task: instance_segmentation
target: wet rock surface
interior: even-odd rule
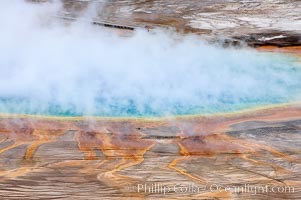
[[[63,119],[0,115],[0,199],[170,199],[301,199],[301,143],[301,106],[289,106],[236,114],[201,117],[194,117],[154,120],[75,119]],[[258,1],[208,1],[157,0],[133,1],[121,0],[117,1],[63,0],[62,17],[80,18],[87,9],[91,9],[92,3],[96,5],[97,13],[92,20],[106,23],[138,28],[167,28],[171,27],[183,32],[191,32],[204,35],[208,40],[215,41],[222,40],[226,43],[233,44],[245,41],[251,46],[271,45],[283,47],[300,45],[300,1],[276,0]],[[138,184],[147,184],[149,188],[154,184],[162,184],[172,187],[176,185],[198,185],[201,191],[170,191],[165,195],[160,191],[148,190],[138,193]],[[252,187],[265,186],[289,189],[291,191],[255,191],[216,191],[216,184],[223,187],[232,186],[245,187],[246,184]],[[263,47],[258,50],[300,54],[300,47],[279,48],[271,47]],[[37,2],[46,2],[46,0],[34,1]]]
[[[119,24],[132,27],[140,27],[149,29],[158,27],[165,28],[173,28],[181,32],[189,32],[206,35],[207,39],[213,41],[221,41],[226,43],[237,44],[245,42],[251,46],[271,45],[282,46],[290,46],[301,45],[301,20],[300,16],[301,8],[301,2],[298,0],[270,0],[266,1],[260,0],[251,1],[241,0],[210,0],[200,1],[190,0],[186,1],[180,0],[123,0],[101,1],[62,0],[63,4],[63,8],[62,15],[76,18],[84,15],[85,11],[89,9],[94,9],[96,15],[92,18],[96,21],[103,21],[114,24]]]
[[[37,118],[17,116],[1,116],[0,121],[0,196],[4,199],[97,199],[101,198],[110,199],[140,199],[144,198],[167,199],[284,199],[299,199],[301,195],[300,171],[301,109],[297,106],[289,106],[235,114],[201,117],[188,117],[154,120],[118,119]],[[193,185],[199,187],[199,191],[170,191],[165,196],[159,191],[145,190],[138,192],[138,184],[146,184],[150,187],[155,184],[160,184],[172,187],[176,185]],[[287,192],[275,191],[258,191],[256,195],[250,191],[210,191],[217,185],[224,187],[230,186],[245,187],[246,183],[250,187],[270,187],[285,188]]]

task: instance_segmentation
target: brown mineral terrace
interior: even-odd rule
[[[301,104],[297,103],[292,105],[286,105],[223,115],[178,117],[157,119],[64,118],[12,115],[1,114],[0,120],[0,199],[6,199],[162,199],[301,199]],[[131,27],[153,28],[160,27],[172,27],[179,31],[203,34],[206,39],[215,41],[223,37],[229,44],[243,41],[252,46],[262,46],[257,50],[296,54],[300,56],[300,1],[295,0],[243,1],[218,0],[210,1],[156,0],[138,1],[121,0],[117,1],[92,1],[100,8],[94,21],[116,24]],[[92,2],[88,0],[60,0],[64,3],[60,16],[78,18]],[[164,195],[157,191],[147,190],[137,191],[141,186],[151,188],[151,186],[162,184],[172,187],[176,185],[196,185],[205,189],[198,192],[187,192],[171,191]],[[218,192],[209,190],[211,185],[224,187],[265,186],[280,188],[286,190],[262,192],[236,191],[222,190]]]
[[[65,118],[9,115],[1,115],[0,122],[0,198],[5,199],[45,199],[49,198],[66,199],[126,199],[157,198],[168,199],[185,199],[189,198],[200,199],[299,199],[301,195],[300,153],[301,149],[301,104],[294,104],[237,113],[209,116],[188,116],[169,118],[146,119],[88,118]],[[255,195],[245,192],[233,192],[229,191],[213,192],[208,189],[197,193],[181,193],[171,192],[166,195],[160,193],[142,192],[137,190],[139,184],[158,184],[158,183],[172,186],[178,184],[193,184],[204,187],[216,184],[223,186],[235,185],[243,187],[244,184],[255,185],[265,185],[295,189],[288,192],[259,193]]]

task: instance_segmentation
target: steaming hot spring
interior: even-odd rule
[[[75,22],[67,26],[46,16],[51,16],[55,10],[47,7],[32,5],[24,5],[20,3],[9,10],[9,7],[0,14],[0,24],[1,28],[0,37],[0,113],[64,116],[94,116],[117,117],[161,117],[179,115],[191,115],[225,113],[260,107],[294,102],[300,100],[301,84],[301,64],[297,57],[290,55],[258,52],[247,48],[240,49],[230,48],[225,49],[218,45],[207,44],[200,37],[191,35],[186,36],[178,35],[170,31],[157,30],[151,33],[143,30],[138,30],[130,37],[122,37],[103,28],[90,26],[85,23]]]

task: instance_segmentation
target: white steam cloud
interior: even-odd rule
[[[183,36],[170,32],[156,31],[152,33],[142,30],[138,30],[130,37],[120,37],[117,33],[98,26],[92,26],[88,23],[76,22],[68,26],[53,18],[60,8],[60,4],[56,3],[32,4],[16,0],[0,1],[0,112],[7,112],[62,115],[139,116],[225,112],[257,105],[285,102],[298,99],[301,87],[301,69],[295,58],[291,56],[277,55],[256,52],[252,50],[225,49],[207,44],[198,37],[193,35]]]

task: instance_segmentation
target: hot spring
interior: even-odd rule
[[[297,58],[291,55],[258,52],[250,49],[237,49],[231,48],[225,49],[219,46],[209,45],[199,37],[190,35],[186,36],[178,35],[172,32],[156,31],[152,33],[142,30],[138,30],[130,37],[121,37],[114,33],[99,27],[95,27],[79,22],[66,26],[59,22],[53,21],[50,16],[56,11],[56,6],[49,10],[49,6],[1,2],[6,8],[0,15],[0,113],[29,114],[63,116],[87,116],[124,117],[156,117],[176,115],[207,114],[224,113],[270,105],[274,105],[299,101],[301,92],[301,65]]]

